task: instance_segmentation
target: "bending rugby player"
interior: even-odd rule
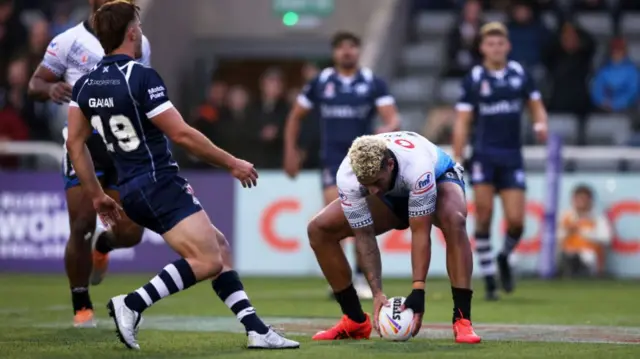
[[[319,111],[321,126],[321,160],[323,197],[326,206],[339,197],[336,182],[336,173],[352,142],[356,137],[374,133],[374,119],[376,114],[380,115],[383,125],[375,130],[376,133],[396,131],[401,127],[394,99],[389,93],[385,81],[374,75],[370,69],[359,66],[360,40],[355,34],[340,32],[333,36],[332,42],[334,67],[324,69],[319,75],[307,84],[298,98],[287,120],[284,141],[285,152],[284,165],[286,173],[293,178],[298,175],[301,165],[300,151],[296,147],[300,129],[300,121],[312,110]],[[354,284],[361,299],[372,299],[372,294],[360,269],[360,265],[356,264],[356,273]]]
[[[503,247],[497,257],[501,286],[508,294],[514,290],[514,280],[508,258],[516,247],[524,231],[525,201],[525,176],[522,152],[521,121],[525,103],[530,110],[537,138],[541,143],[547,140],[547,114],[539,93],[530,74],[518,63],[507,59],[510,48],[507,30],[503,24],[493,22],[481,27],[481,52],[484,57],[484,64],[475,66],[463,80],[463,95],[456,107],[457,115],[453,138],[454,155],[459,162],[462,158],[470,129],[473,125],[472,154],[470,161],[470,176],[473,187],[476,212],[475,237],[481,275],[485,278],[486,300],[497,300],[496,268],[491,246],[490,233],[495,193],[500,195],[507,226],[507,231]]]
[[[340,197],[322,210],[308,225],[309,239],[321,269],[333,289],[344,316],[334,327],[316,334],[313,340],[368,339],[372,329],[368,314],[364,313],[352,283],[350,269],[339,243],[344,238],[354,235],[357,253],[364,272],[374,296],[373,327],[379,332],[377,320],[380,308],[387,303],[382,286],[382,264],[376,236],[393,229],[410,229],[412,237],[412,265],[413,287],[404,304],[415,312],[414,336],[420,329],[425,302],[425,282],[430,263],[432,225],[439,226],[446,239],[447,264],[453,298],[453,329],[456,343],[478,343],[481,339],[473,330],[471,322],[471,299],[472,252],[466,230],[467,207],[464,194],[463,169],[438,147],[423,137],[413,132],[394,132],[372,136],[359,137],[352,144],[337,173],[337,182]]]
[[[93,26],[106,55],[93,71],[79,79],[74,86],[69,111],[69,134],[66,145],[72,162],[83,187],[83,191],[103,220],[111,224],[116,223],[121,215],[121,209],[117,202],[104,192],[96,175],[91,156],[85,143],[92,133],[91,125],[98,130],[119,173],[118,186],[124,211],[133,221],[162,235],[166,241],[182,258],[169,264],[147,284],[128,294],[116,296],[109,301],[108,308],[115,323],[118,337],[130,349],[140,349],[136,338],[143,311],[163,298],[189,288],[199,282],[213,277],[212,286],[218,296],[231,310],[246,329],[249,348],[279,349],[299,347],[299,343],[287,339],[276,333],[259,318],[250,302],[237,273],[231,268],[231,252],[225,237],[211,222],[186,180],[179,176],[179,169],[170,152],[168,137],[175,143],[206,162],[226,169],[246,187],[255,186],[258,175],[252,164],[237,158],[213,145],[204,135],[186,124],[167,96],[167,89],[157,72],[134,61],[140,55],[143,38],[136,6],[126,1],[117,1],[104,4],[93,16]]]
[[[64,155],[62,172],[70,223],[70,237],[67,243],[64,257],[65,267],[71,290],[71,296],[74,314],[74,327],[96,327],[93,305],[89,295],[88,284],[97,285],[101,283],[107,270],[109,252],[115,248],[132,247],[141,241],[143,229],[124,216],[109,231],[96,226],[97,216],[89,198],[83,193],[80,183],[68,155]],[[42,62],[36,70],[29,83],[29,96],[42,101],[51,100],[59,104],[69,102],[73,86],[80,77],[93,69],[105,54],[89,20],[87,20],[55,37],[48,46]],[[99,134],[95,132],[88,140],[87,145],[92,156],[95,170],[101,184],[109,196],[119,201],[116,169]],[[143,36],[142,50],[140,62],[150,66],[150,49],[148,40]],[[89,0],[93,13],[109,0]],[[63,136],[66,141],[67,135],[67,126],[64,127]]]

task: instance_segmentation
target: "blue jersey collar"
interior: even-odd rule
[[[114,63],[124,61],[133,61],[135,60],[131,57],[127,55],[121,54],[115,54],[117,55],[112,55],[106,56],[102,59],[101,63],[106,64],[110,63]]]

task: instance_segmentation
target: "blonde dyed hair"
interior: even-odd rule
[[[367,179],[376,177],[381,169],[381,165],[387,149],[387,142],[382,138],[370,135],[367,135],[356,138],[353,142],[349,150],[348,155],[353,171],[357,178],[361,179],[362,178]]]
[[[508,31],[505,25],[500,22],[489,22],[481,27],[480,32],[481,37],[484,37],[488,35],[501,35],[507,37],[508,35]]]

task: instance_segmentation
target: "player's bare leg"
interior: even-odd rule
[[[66,190],[66,198],[69,216],[70,232],[70,237],[65,249],[65,267],[71,290],[72,303],[74,312],[74,327],[95,327],[96,323],[88,287],[92,264],[91,255],[91,240],[96,228],[96,214],[91,201],[85,194],[79,185]]]
[[[232,310],[245,326],[249,340],[249,348],[279,349],[299,347],[299,343],[288,340],[275,333],[262,322],[251,305],[236,272],[231,269],[231,257],[227,242],[223,234],[212,225],[206,213],[202,210],[185,218],[162,236],[169,246],[183,258],[166,266],[161,273],[144,286],[129,294],[115,297],[109,302],[110,315],[114,318],[120,340],[130,349],[139,349],[136,337],[139,324],[141,320],[141,313],[153,304],[163,298],[188,288],[203,280],[213,278],[213,287],[217,294]]]
[[[128,348],[139,349],[136,337],[142,312],[162,298],[186,289],[202,280],[217,276],[223,269],[222,257],[216,236],[216,232],[211,225],[208,216],[202,210],[185,218],[168,231],[164,233],[163,237],[169,246],[177,252],[182,258],[168,265],[148,283],[127,295],[122,295],[112,298],[108,305],[109,311],[114,320],[119,338]]]
[[[353,284],[356,291],[360,299],[372,299],[373,295],[371,290],[360,268],[359,260],[357,254],[355,257],[356,264],[355,267],[355,275],[353,279]],[[339,197],[337,186],[329,186],[323,189],[323,192],[324,203],[326,207]],[[340,242],[344,251],[344,246],[347,241],[345,240]],[[333,296],[333,290],[329,286],[330,295]],[[348,240],[349,238],[345,238]]]
[[[144,229],[136,224],[123,214],[121,218],[116,225],[106,230],[101,228],[97,228],[92,240],[92,258],[93,262],[90,280],[91,285],[99,285],[105,277],[109,261],[109,254],[113,249],[133,247],[141,241]],[[119,191],[107,188],[104,192],[119,203],[120,203]]]
[[[525,191],[518,188],[506,189],[500,191],[500,195],[503,205],[504,215],[507,225],[506,236],[503,247],[497,257],[497,261],[502,288],[508,293],[513,292],[515,285],[511,267],[509,263],[509,256],[515,249],[523,233],[525,212]]]
[[[352,274],[351,269],[340,243],[343,239],[354,235],[345,217],[339,200],[334,200],[311,220],[308,226],[308,234],[311,246],[314,251],[321,269],[331,287],[344,315],[341,321],[334,327],[328,330],[317,333],[312,339],[317,340],[329,340],[350,338],[355,339],[369,338],[372,328],[367,314],[364,313],[352,282]],[[382,200],[371,195],[368,200],[373,219],[376,233],[380,234],[400,226],[400,221]]]
[[[471,302],[472,298],[471,281],[473,266],[472,252],[466,229],[467,208],[463,190],[458,184],[451,182],[444,182],[437,185],[438,197],[436,207],[437,222],[444,235],[446,241],[447,269],[450,280],[454,304],[453,309],[453,329],[456,342],[463,343],[479,343],[481,338],[474,333],[471,323]]]
[[[476,253],[478,257],[480,268],[480,274],[484,277],[486,294],[485,295],[487,300],[498,300],[496,278],[495,280],[496,268],[492,251],[490,231],[491,228],[495,190],[494,186],[489,184],[478,184],[473,186],[475,206],[475,225]]]

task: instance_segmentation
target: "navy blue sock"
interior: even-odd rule
[[[237,272],[232,270],[221,274],[212,283],[212,287],[220,299],[228,306],[238,319],[244,325],[246,332],[254,331],[260,334],[266,334],[269,329],[257,315],[255,310],[252,306],[247,295],[244,290],[242,282],[241,282]]]
[[[164,267],[162,271],[149,282],[142,287],[133,292],[129,293],[124,299],[126,306],[135,311],[141,313],[146,309],[156,302],[165,297],[190,287],[196,284],[196,278],[188,262],[183,258]]]

